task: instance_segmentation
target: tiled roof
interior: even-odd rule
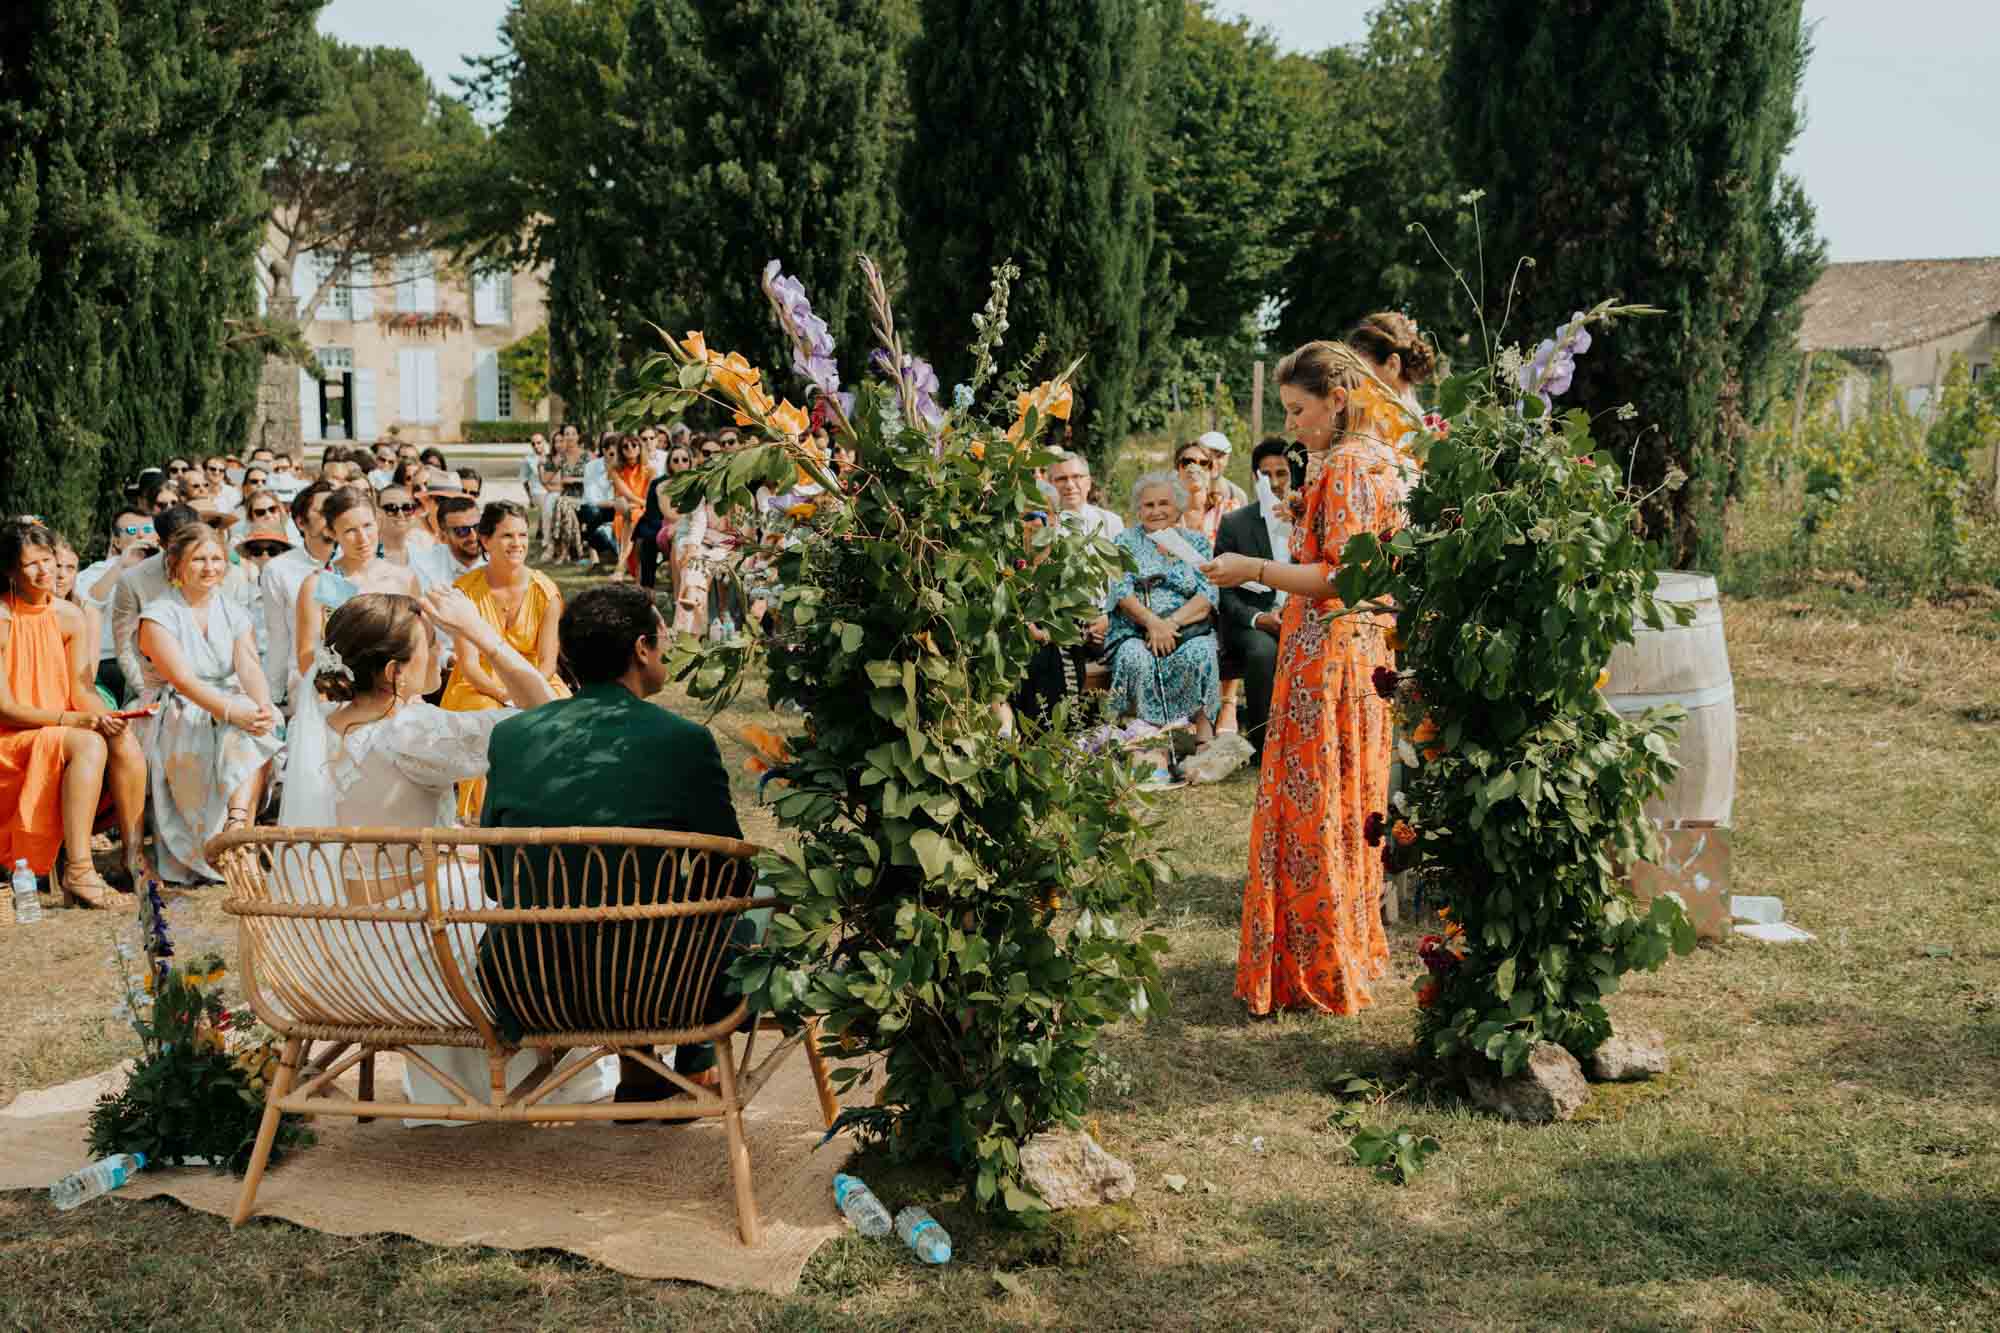
[[[1895,351],[1951,334],[2000,316],[2000,257],[1954,259],[1877,261],[1830,264],[1804,300],[1800,344],[1812,351]]]

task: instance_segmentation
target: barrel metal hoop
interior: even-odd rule
[[[1623,714],[1637,714],[1653,708],[1676,705],[1690,711],[1734,702],[1733,681],[1697,690],[1673,693],[1608,695],[1607,700],[1615,710]]]

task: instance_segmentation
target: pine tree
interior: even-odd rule
[[[19,56],[0,65],[0,122],[11,127],[13,148],[0,163],[0,471],[0,508],[40,513],[81,537],[108,515],[134,468],[177,452],[233,440],[250,406],[249,353],[236,341],[230,320],[252,300],[250,261],[262,209],[257,174],[277,122],[313,90],[304,59],[318,5],[311,0],[214,0],[203,7],[123,5],[109,0],[41,0],[0,11],[0,47]]]
[[[615,224],[631,253],[647,255],[648,263],[620,265],[616,303],[631,346],[650,349],[654,341],[643,322],[704,331],[711,346],[742,351],[759,365],[783,367],[785,354],[758,280],[771,258],[801,280],[841,345],[858,349],[869,344],[858,256],[868,253],[880,263],[895,233],[895,205],[888,172],[888,109],[898,72],[894,30],[884,0],[639,0],[631,19],[624,58]]]
[[[946,386],[965,378],[972,335],[964,314],[983,305],[992,268],[1011,258],[1021,269],[1005,351],[1021,356],[1046,337],[1044,373],[1085,355],[1079,381],[1083,401],[1074,421],[1079,444],[1101,459],[1122,442],[1147,347],[1172,331],[1148,298],[1168,285],[1155,245],[1154,200],[1147,169],[1152,139],[1163,120],[1158,79],[1167,44],[1178,29],[1182,6],[1149,0],[1102,0],[1080,5],[1047,0],[922,0],[920,33],[908,60],[915,130],[903,174],[904,232],[911,278],[902,305],[915,324],[914,345],[933,360]]]
[[[1485,307],[1499,312],[1517,256],[1534,257],[1523,273],[1506,339],[1539,340],[1582,307],[1609,295],[1663,307],[1665,317],[1623,325],[1579,360],[1570,401],[1597,416],[1632,402],[1636,420],[1600,419],[1600,443],[1632,462],[1634,484],[1650,491],[1676,466],[1690,477],[1683,489],[1663,492],[1646,508],[1648,534],[1677,565],[1714,569],[1721,561],[1723,507],[1738,452],[1769,397],[1769,369],[1797,327],[1798,303],[1823,262],[1809,203],[1779,168],[1800,127],[1795,99],[1807,53],[1798,0],[1737,0],[1727,4],[1689,5],[1667,0],[1576,0],[1556,7],[1533,0],[1455,0],[1446,99],[1453,110],[1459,179],[1484,191]]]

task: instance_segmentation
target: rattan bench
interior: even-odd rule
[[[230,888],[223,909],[239,919],[241,978],[250,1007],[285,1042],[232,1224],[250,1217],[281,1114],[408,1117],[483,1122],[576,1122],[716,1116],[723,1118],[742,1240],[756,1245],[761,1234],[741,1113],[792,1048],[804,1044],[828,1127],[839,1114],[813,1028],[783,1037],[755,1060],[761,1025],[742,1002],[717,1022],[703,1018],[740,915],[763,905],[752,897],[754,845],[743,841],[631,828],[472,829],[246,828],[220,834],[207,848]],[[655,1102],[549,1103],[547,1098],[601,1056],[630,1055],[667,1079],[673,1092]],[[458,1100],[424,1105],[373,1101],[373,1056],[386,1050],[423,1069]],[[447,1076],[413,1047],[477,1048],[486,1052],[490,1086],[483,1098]],[[672,1071],[646,1048],[714,1041],[719,1088],[701,1087]],[[522,1049],[539,1053],[533,1072],[507,1087],[506,1066]],[[481,889],[505,883],[517,886],[513,901],[549,905],[502,910]],[[334,1082],[359,1063],[358,1098],[346,1097]],[[501,1015],[512,1015],[522,1032],[509,1042]],[[304,1059],[314,1042],[328,1043],[317,1060]]]

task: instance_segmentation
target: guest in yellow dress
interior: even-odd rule
[[[467,594],[485,620],[548,679],[558,698],[571,694],[557,677],[558,625],[564,602],[553,580],[528,567],[528,525],[526,508],[513,502],[497,501],[485,505],[478,528],[488,564],[459,577],[454,585]],[[454,637],[454,664],[439,705],[447,711],[471,711],[518,706],[490,661],[468,639]],[[484,778],[458,783],[459,814],[463,823],[476,823],[484,798]]]

